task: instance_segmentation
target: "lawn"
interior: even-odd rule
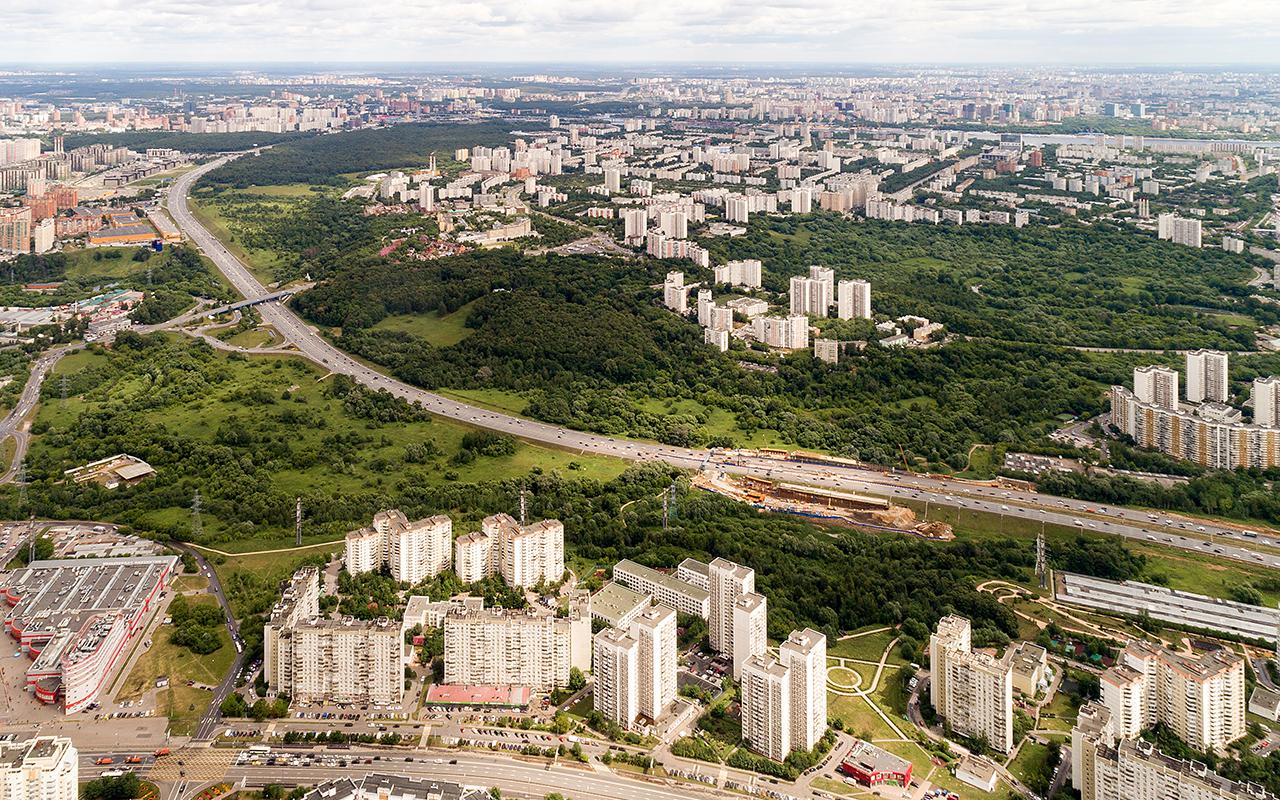
[[[1048,705],[1042,708],[1038,725],[1038,729],[1069,732],[1077,719],[1078,711],[1064,691],[1058,691]]]
[[[855,638],[830,641],[828,648],[828,656],[836,656],[874,662],[878,662],[889,643],[898,635],[894,628],[882,631],[859,636]],[[896,652],[891,652],[887,663],[906,664]]]
[[[227,216],[222,206],[218,202],[202,198],[197,194],[192,194],[189,198],[189,206],[195,218],[228,248],[233,254],[237,256],[264,285],[270,285],[275,282],[275,271],[286,259],[286,255],[272,250],[245,248],[232,233],[233,223]]]
[[[283,344],[275,334],[275,329],[270,326],[261,326],[238,332],[224,340],[231,344],[246,348],[252,348],[266,346],[274,344]]]
[[[878,746],[913,763],[913,780],[923,783],[926,779],[935,786],[942,787],[956,793],[964,800],[988,800],[995,795],[988,794],[965,784],[956,779],[945,767],[935,766],[929,753],[915,742],[887,742]]]
[[[408,333],[423,339],[437,347],[448,347],[456,344],[474,332],[464,325],[474,305],[474,301],[444,315],[434,312],[423,314],[404,314],[388,316],[376,324],[373,329]]]
[[[157,713],[166,715],[170,719],[171,732],[176,735],[189,735],[210,702],[211,692],[185,685],[189,679],[206,685],[217,685],[230,668],[235,656],[235,651],[225,627],[216,628],[222,646],[212,654],[198,655],[168,642],[173,627],[161,626],[155,633],[152,645],[138,660],[115,698],[117,702],[138,699],[155,687],[156,678],[169,677],[169,687],[156,690]],[[190,598],[191,604],[216,604],[216,599],[209,594]]]
[[[874,741],[885,740],[896,740],[901,739],[870,706],[863,697],[838,695],[828,692],[828,717],[842,719],[845,730],[858,737]]]

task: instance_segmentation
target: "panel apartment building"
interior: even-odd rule
[[[1115,665],[1101,675],[1101,702],[1109,710],[1117,737],[1135,740],[1144,728],[1161,722],[1189,745],[1201,751],[1217,751],[1246,734],[1246,708],[1244,658],[1224,650],[1207,651],[1192,658],[1141,640],[1128,642]]]
[[[447,515],[437,515],[410,523],[400,510],[379,511],[374,517],[372,525],[347,533],[345,541],[346,568],[352,575],[376,571],[386,566],[396,580],[414,584],[450,569],[452,550],[452,522]]]
[[[499,573],[509,586],[525,587],[558,582],[564,574],[564,527],[559,520],[550,519],[523,526],[507,514],[496,514],[482,520],[481,530],[461,536],[454,542],[455,570],[464,583],[473,583]]]
[[[593,697],[596,709],[607,718],[625,728],[632,728],[640,716],[656,723],[667,712],[675,698],[677,686],[677,635],[676,612],[667,606],[651,605],[632,619],[625,628],[609,627],[596,634],[593,647],[594,679]]]
[[[7,800],[78,800],[78,754],[70,738],[46,736],[24,740],[0,743],[0,798]]]
[[[751,656],[743,665],[740,685],[742,736],[749,749],[775,761],[782,761],[793,751],[812,749],[825,733],[827,726],[826,665],[826,636],[817,631],[806,629],[793,632],[779,648],[778,657],[763,653]]]
[[[961,735],[984,740],[996,751],[1009,753],[1013,746],[1012,667],[1008,657],[1000,659],[972,649],[970,621],[964,618],[952,615],[942,618],[930,639],[931,699],[936,713]]]
[[[304,567],[295,573],[264,628],[264,676],[272,693],[289,695],[293,702],[396,703],[403,698],[403,659],[402,632],[399,624],[385,618],[369,621],[321,618],[319,610],[319,570],[314,567]]]
[[[524,610],[519,611],[495,608],[449,611],[444,622],[444,684],[500,686],[527,686],[537,691],[545,691],[567,685],[572,667],[590,670],[591,648],[591,624],[589,611],[571,606],[570,616],[566,618]]]
[[[1180,800],[1278,800],[1276,796],[1259,785],[1229,780],[1208,769],[1204,764],[1174,758],[1156,749],[1152,743],[1119,737],[1112,713],[1102,704],[1091,702],[1081,706],[1071,740],[1071,780],[1082,800],[1164,800],[1171,797]]]

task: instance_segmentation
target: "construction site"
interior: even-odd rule
[[[949,541],[955,538],[952,526],[941,522],[918,522],[913,509],[895,505],[883,498],[794,483],[773,481],[748,476],[731,477],[722,472],[705,470],[695,476],[692,483],[695,487],[746,503],[762,511],[796,515],[820,522],[901,533],[937,541]]]

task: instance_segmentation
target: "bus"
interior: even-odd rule
[[[250,756],[265,756],[269,755],[271,751],[269,746],[264,744],[256,744],[247,746],[246,751]]]

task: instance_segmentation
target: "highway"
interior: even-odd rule
[[[56,363],[65,355],[75,350],[81,349],[84,345],[69,345],[52,348],[44,353],[33,363],[30,375],[15,407],[0,422],[0,442],[11,436],[15,439],[15,446],[11,461],[2,477],[0,483],[9,483],[14,481],[29,444],[29,433],[21,427],[38,402],[43,382]]]
[[[741,796],[693,783],[670,781],[652,782],[628,777],[570,761],[555,765],[518,760],[502,753],[442,750],[433,752],[377,749],[314,751],[272,748],[274,753],[312,753],[346,760],[348,766],[231,765],[219,780],[259,787],[271,783],[306,786],[343,776],[358,777],[373,772],[384,772],[419,779],[431,779],[475,786],[496,786],[506,793],[539,798],[554,791],[577,800],[685,800],[691,796],[718,797]],[[96,777],[104,770],[121,769],[122,753],[94,751],[80,753],[80,776],[86,780]],[[115,756],[115,763],[103,767],[94,763],[102,755]],[[143,778],[154,760],[147,756],[139,770]],[[180,758],[184,750],[169,758]]]
[[[793,481],[952,508],[994,513],[1015,520],[1026,530],[1037,530],[1041,523],[1092,530],[1271,567],[1280,568],[1280,534],[1268,532],[1257,538],[1245,537],[1241,529],[1194,518],[1101,506],[1090,502],[919,475],[897,474],[874,468],[796,462],[744,454],[735,455],[616,438],[574,431],[465,404],[396,380],[352,359],[334,346],[286,306],[274,300],[257,306],[265,323],[271,325],[305,357],[335,373],[342,373],[371,388],[383,389],[447,418],[556,448],[639,461],[661,461],[686,470],[711,465],[726,472]],[[193,217],[188,204],[189,189],[201,176],[228,160],[223,157],[180,176],[169,190],[168,209],[179,227],[214,263],[231,284],[246,298],[260,298],[269,292],[247,267]]]

